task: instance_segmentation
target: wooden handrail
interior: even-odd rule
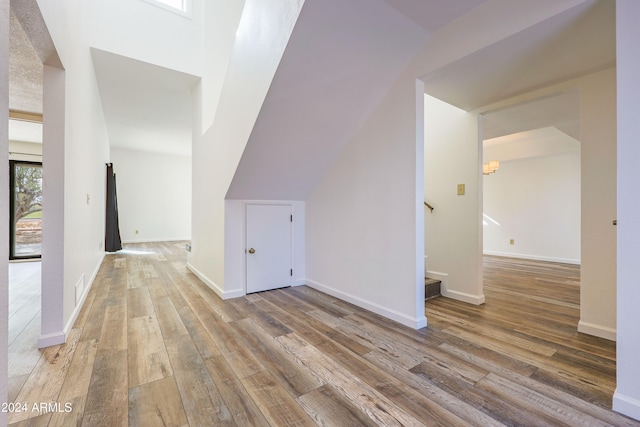
[[[434,208],[434,207],[430,205],[430,204],[425,201],[424,204],[426,207],[430,209],[430,212],[433,212]]]

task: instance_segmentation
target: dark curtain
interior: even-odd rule
[[[119,229],[118,214],[116,188],[116,177],[113,171],[113,167],[112,163],[107,163],[106,196],[106,223],[105,250],[108,252],[115,252],[122,249],[121,239]]]

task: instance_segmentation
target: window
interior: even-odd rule
[[[41,254],[42,234],[42,163],[15,161],[10,161],[10,225],[11,229],[10,240],[10,259],[39,258]]]
[[[191,0],[144,0],[147,2],[167,10],[187,17],[191,17]]]

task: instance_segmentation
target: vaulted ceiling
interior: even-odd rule
[[[200,78],[194,76],[92,48],[91,52],[93,60],[111,147],[186,156],[191,155],[192,129],[192,104],[191,93]]]
[[[473,110],[496,101],[554,83],[615,65],[615,0],[586,0],[558,15],[499,42],[429,72],[423,76],[427,93],[466,110]],[[187,117],[190,113],[189,89],[197,78],[95,50],[93,56],[112,145],[138,149],[188,154],[191,124]],[[314,46],[311,39],[293,40],[274,82],[280,88],[279,97],[286,93],[302,96],[321,96],[366,88],[366,79],[358,78],[349,81],[355,72],[365,77],[366,69],[351,70],[340,76],[331,68],[353,65],[354,55],[340,57],[341,42],[334,31],[325,32],[334,25],[327,20],[322,38],[326,48],[336,48],[333,53],[328,50],[307,60],[293,61],[295,55],[310,54]],[[17,20],[12,16],[10,105],[11,109],[42,112],[42,80],[41,62]],[[412,25],[421,30],[426,38],[471,10],[485,4],[485,0],[384,0],[390,14],[392,10],[404,19],[394,18],[398,27],[385,29],[385,35],[400,34]],[[492,137],[545,126],[556,126],[574,137],[571,113],[563,106],[566,99],[560,98],[546,101],[536,113],[532,112],[535,104],[495,118],[484,131],[486,135]],[[387,36],[378,39],[375,33],[358,35],[357,25],[340,37],[353,37],[353,43],[361,43],[361,52],[383,52]],[[375,19],[375,9],[369,6],[353,16],[355,20]],[[314,75],[317,89],[333,80],[334,88],[311,93],[307,84]],[[332,56],[337,60],[342,58],[342,63],[322,63],[323,57],[330,62]],[[303,10],[313,8],[316,1],[308,0]],[[535,117],[536,123],[512,124]],[[392,48],[388,61],[394,61]],[[343,2],[339,8],[349,7]],[[308,70],[312,74],[303,77]]]

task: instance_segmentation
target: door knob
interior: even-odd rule
[[[253,248],[251,248],[248,250],[249,254],[253,254],[255,253],[255,249]]]

